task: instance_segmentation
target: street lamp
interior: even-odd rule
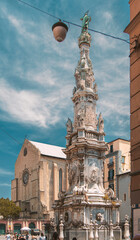
[[[53,34],[55,39],[59,42],[61,42],[65,39],[68,29],[67,25],[65,23],[61,22],[61,20],[58,21],[60,22],[55,23],[52,27]]]

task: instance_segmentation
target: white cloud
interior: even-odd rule
[[[61,69],[65,69],[65,70],[73,72],[76,66],[75,67],[72,61],[67,61],[67,59],[64,63],[60,62],[59,64],[58,62],[58,67]]]
[[[11,184],[7,183],[0,183],[0,186],[5,187],[11,187]]]
[[[6,169],[4,169],[0,168],[0,175],[13,175],[14,173],[10,171],[9,171]]]
[[[14,121],[30,124],[43,127],[47,127],[62,121],[62,118],[64,111],[67,117],[67,110],[72,103],[70,99],[72,95],[72,90],[74,83],[74,78],[73,74],[78,61],[80,57],[80,52],[78,48],[78,44],[76,39],[78,36],[75,28],[68,32],[66,39],[63,43],[58,43],[53,37],[50,27],[47,22],[35,23],[31,19],[29,23],[25,18],[22,19],[10,14],[5,14],[12,25],[17,31],[19,35],[18,37],[22,43],[26,52],[26,44],[29,51],[22,55],[20,64],[20,59],[16,59],[15,71],[18,71],[15,77],[19,76],[26,81],[25,89],[29,86],[28,90],[17,90],[19,86],[17,82],[16,88],[3,82],[0,92],[0,107],[5,113],[5,118],[10,117]],[[99,92],[99,99],[98,103],[100,111],[104,113],[105,118],[111,118],[112,113],[121,116],[129,116],[129,105],[127,101],[128,95],[125,95],[125,90],[122,95],[122,89],[128,87],[128,70],[127,66],[128,62],[126,55],[125,47],[119,46],[118,42],[112,39],[99,34],[94,35],[93,39],[94,49],[92,46],[90,51],[91,59],[92,61],[94,59],[93,52],[97,61],[95,70]],[[113,20],[113,12],[106,8],[104,10],[99,8],[97,15],[100,16],[102,10],[102,20],[104,19],[105,32],[110,32],[109,29],[112,28]],[[30,50],[29,45],[23,41],[25,38],[29,40],[29,43],[38,41],[38,44]],[[100,30],[101,23],[99,19],[98,29]],[[39,88],[37,89],[35,84],[32,83],[37,83]],[[72,111],[70,111],[70,116],[72,115]],[[123,51],[120,55],[119,51]],[[24,62],[26,66],[22,65]],[[71,75],[73,79],[71,80]]]
[[[116,99],[116,98],[112,96],[112,98],[108,97],[101,100],[99,104],[101,112],[105,113],[103,114],[105,118],[109,120],[111,115],[114,114],[118,115],[118,114],[122,116],[126,116],[129,117],[129,106],[127,105],[125,105],[125,101],[123,99],[119,98]]]
[[[71,91],[68,90],[72,87],[70,85],[66,85],[62,88],[57,89],[57,91],[53,91],[50,93],[43,94],[27,90],[21,90],[19,91],[13,88],[6,83],[5,80],[1,79],[0,98],[0,107],[5,113],[7,117],[7,113],[9,117],[10,122],[13,118],[14,121],[25,123],[28,124],[32,124],[41,127],[48,127],[49,125],[53,125],[61,121],[63,110],[64,112],[68,108],[71,94]]]
[[[30,28],[29,26],[33,27],[33,23],[29,22],[31,23],[24,21],[26,20],[22,21],[21,19],[18,19],[14,16],[7,13],[7,17],[9,21],[13,26],[21,37],[25,39],[30,39],[30,41],[33,41],[31,42],[38,40],[38,36],[31,32],[30,33]]]
[[[56,84],[57,80],[57,78],[51,69],[42,69],[42,71],[39,70],[41,69],[36,69],[35,71],[31,71],[24,73],[24,78],[29,80],[30,81],[34,82],[32,81],[34,81],[40,84],[41,85],[45,86],[47,85],[52,86]]]
[[[20,20],[21,21],[17,20],[14,16],[10,16],[9,14],[8,18],[15,28],[16,28],[19,33],[20,34],[24,37],[26,38],[27,37],[34,40],[36,39],[36,35],[29,32],[27,30],[25,27],[25,22],[23,22]]]
[[[94,41],[96,45],[96,46],[100,47],[103,51],[108,51],[106,50],[114,49],[117,45],[116,41],[111,39],[111,38],[108,37],[108,38],[105,36],[100,34],[96,34],[95,38],[94,36]]]
[[[105,21],[105,24],[108,24],[112,19],[112,13],[107,11],[102,14],[104,15],[102,15]]]

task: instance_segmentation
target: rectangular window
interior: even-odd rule
[[[59,192],[63,191],[62,190],[62,169],[60,169],[59,172]]]
[[[110,152],[113,152],[113,145],[110,145]]]
[[[125,162],[125,158],[126,157],[122,156],[122,161],[123,165]]]
[[[124,193],[124,202],[126,202],[126,193]]]
[[[108,171],[108,180],[113,180],[114,176],[114,170],[112,169]]]
[[[110,164],[113,163],[113,157],[111,157],[110,159],[109,157],[109,162]]]

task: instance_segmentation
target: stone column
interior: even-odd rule
[[[119,225],[120,220],[120,216],[119,209],[118,207],[116,210],[116,223],[118,223]]]
[[[66,191],[68,191],[69,184],[68,181],[68,165],[66,165]]]
[[[45,236],[45,224],[43,222],[42,227],[42,231]]]
[[[37,220],[36,227],[38,230],[39,228],[39,224]]]
[[[39,224],[40,226],[39,228],[42,232],[42,224],[40,220]]]
[[[129,225],[129,220],[127,219],[129,219],[127,215],[125,217],[124,232],[124,236],[125,240],[129,240],[130,238]]]
[[[14,228],[12,218],[11,220],[11,230],[12,234],[14,231],[13,226]]]
[[[90,215],[90,229],[89,236],[89,240],[94,240],[93,228],[92,215],[91,213]]]
[[[7,225],[7,229],[9,233],[9,220],[8,218]]]
[[[23,221],[23,223],[22,227],[25,227],[25,221]]]
[[[50,198],[51,197],[48,197],[50,194],[49,190],[50,192],[50,187],[49,182],[47,179],[46,184],[46,200],[47,210],[51,209],[50,208],[50,200],[49,202]],[[47,178],[49,178],[49,164],[50,163],[46,162],[46,174]]]
[[[96,219],[95,221],[95,225],[94,223],[95,228],[94,233],[94,240],[99,240],[98,231],[98,225]]]
[[[109,240],[114,240],[113,228],[113,224],[111,219],[110,222],[110,231]]]
[[[58,182],[57,175],[57,165],[55,162],[53,165],[53,200],[57,200],[57,194],[58,196],[57,191],[57,180]]]
[[[59,224],[60,232],[59,239],[62,240],[64,240],[64,235],[63,231],[64,223],[63,225],[62,214],[60,217],[60,226]]]
[[[65,189],[64,182],[64,172],[62,167],[62,191],[66,190]]]

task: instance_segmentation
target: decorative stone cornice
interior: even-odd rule
[[[132,20],[124,30],[124,32],[130,34],[133,29],[137,27],[136,26],[140,23],[140,11]]]
[[[94,91],[91,91],[86,89],[82,91],[77,91],[72,98],[73,103],[74,102],[79,101],[80,96],[81,97],[85,97],[86,98],[91,96],[92,99],[97,100],[98,100],[98,94],[93,92]],[[87,101],[90,101],[90,99],[87,99]]]
[[[91,40],[91,36],[88,32],[84,32],[83,34],[82,32],[78,40],[79,47],[80,49],[81,45],[84,45],[82,44],[89,46],[90,48]]]

